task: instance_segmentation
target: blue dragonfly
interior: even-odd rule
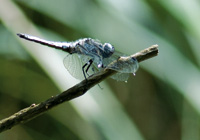
[[[71,42],[64,42],[50,41],[46,40],[33,36],[21,33],[16,34],[21,38],[38,43],[44,45],[57,49],[59,49],[68,53],[69,53],[63,60],[65,68],[66,68],[71,75],[77,79],[87,79],[87,76],[89,76],[104,68],[112,69],[113,70],[117,71],[117,73],[110,77],[118,81],[127,81],[129,77],[130,72],[131,73],[135,74],[135,73],[139,67],[137,60],[135,58],[131,58],[127,61],[121,62],[122,63],[109,64],[112,62],[126,55],[122,54],[122,53],[115,50],[114,46],[109,43],[104,43],[103,45],[100,41],[93,39],[89,38],[85,38],[81,39]],[[80,73],[81,69],[83,74]]]

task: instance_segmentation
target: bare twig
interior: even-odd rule
[[[63,102],[71,100],[84,94],[92,87],[108,77],[109,76],[110,76],[117,72],[109,69],[104,69],[106,70],[101,71],[90,77],[83,81],[67,90],[43,102],[38,104],[34,104],[27,108],[23,109],[7,118],[4,119],[0,121],[0,132],[2,132],[9,129],[18,124],[26,122],[40,115],[59,104],[63,103]],[[135,54],[128,57],[119,58],[117,61],[112,62],[112,63],[116,63],[119,61],[127,61],[121,59],[126,59],[132,57],[136,58],[138,61],[139,62],[140,62],[155,56],[158,54],[158,45],[154,45],[150,47]]]

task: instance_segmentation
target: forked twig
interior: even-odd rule
[[[112,75],[116,73],[116,71],[108,69],[104,69],[104,70],[97,73],[87,78],[87,82],[86,80],[84,80],[76,85],[65,91],[45,101],[38,104],[32,104],[31,106],[21,110],[18,112],[0,121],[0,132],[2,132],[9,129],[18,124],[20,124],[28,121],[40,115],[59,104],[63,103],[63,102],[71,100],[84,94],[91,88],[103,80]],[[126,59],[132,57],[136,58],[138,62],[140,62],[155,56],[158,55],[158,45],[154,45],[137,53],[128,57],[119,58],[119,59],[111,63],[118,63],[118,61],[126,61]]]

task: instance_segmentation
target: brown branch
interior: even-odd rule
[[[110,76],[117,72],[109,69],[104,69],[106,70],[101,71],[90,77],[86,80],[84,80],[78,84],[63,92],[41,103],[37,104],[32,104],[31,106],[24,109],[23,109],[7,118],[4,119],[0,121],[0,132],[2,132],[9,129],[18,124],[26,122],[40,115],[59,104],[63,103],[63,102],[71,100],[84,94],[91,88],[100,82]],[[150,47],[135,54],[128,57],[123,57],[123,59],[133,57],[135,58],[140,62],[155,56],[158,54],[158,45],[154,45]],[[120,58],[116,61],[115,61],[111,63],[116,63],[119,61],[125,61]]]

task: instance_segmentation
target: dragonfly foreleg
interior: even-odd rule
[[[83,65],[82,69],[84,77],[86,79],[86,74],[89,76],[90,76],[87,72],[88,72],[89,69],[91,66],[93,62],[93,59],[91,59],[87,63]],[[87,65],[87,67],[86,70],[84,70]],[[85,74],[86,73],[86,74]]]

